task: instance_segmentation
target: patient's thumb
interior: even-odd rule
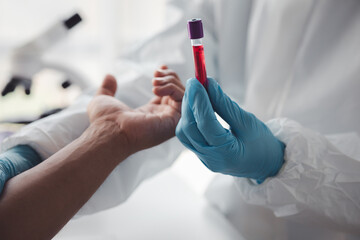
[[[106,76],[97,92],[96,96],[97,95],[105,95],[114,96],[117,88],[117,82],[114,76],[110,75],[106,75]]]

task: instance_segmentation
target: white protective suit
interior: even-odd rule
[[[117,97],[131,106],[139,106],[152,96],[151,91],[149,69],[153,70],[158,63],[167,63],[184,78],[192,76],[193,68],[190,44],[186,32],[186,18],[201,17],[206,30],[204,40],[207,68],[208,72],[218,80],[225,91],[248,111],[252,112],[261,120],[265,121],[274,134],[286,144],[285,163],[277,176],[266,180],[263,184],[257,185],[246,179],[231,177],[219,174],[212,183],[207,192],[208,199],[215,206],[237,227],[243,236],[249,239],[359,239],[360,233],[360,30],[360,1],[356,0],[253,0],[207,0],[196,6],[193,1],[176,0],[171,11],[171,22],[168,29],[140,46],[119,63],[118,79],[127,80],[119,88]],[[86,214],[113,206],[125,200],[141,181],[171,164],[182,148],[175,138],[163,144],[135,154],[118,166],[79,213]],[[30,125],[3,143],[4,150],[18,144],[31,144],[45,159],[80,135],[88,124],[85,108],[91,97],[85,94],[75,105],[60,113]]]

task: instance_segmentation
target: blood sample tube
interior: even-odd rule
[[[191,43],[193,50],[194,61],[195,67],[195,75],[198,81],[206,88],[207,88],[207,77],[205,63],[204,48],[202,43],[202,39],[204,35],[203,32],[203,28],[201,19],[192,19],[188,21],[188,28],[189,38],[191,39]]]

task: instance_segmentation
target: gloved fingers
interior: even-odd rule
[[[211,170],[211,166],[203,159],[206,159],[206,156],[195,149],[195,148],[189,140],[185,134],[182,127],[182,120],[181,118],[176,128],[176,135],[182,144],[187,148],[197,155],[197,156],[206,167]]]
[[[228,147],[234,143],[235,142],[230,142],[226,144],[221,146],[206,146],[202,147],[195,152],[197,156],[208,169],[214,172],[218,172],[226,174],[228,174],[232,169],[231,161],[229,161],[229,158],[234,159],[233,154],[235,153]],[[231,154],[231,157],[226,156]]]
[[[226,129],[224,129],[217,119],[213,109],[207,93],[204,87],[195,79],[190,79],[187,83],[186,92],[187,90],[186,100],[190,106],[190,110],[192,111],[198,129],[203,136],[206,141],[212,146],[216,146],[225,144],[233,140],[234,136]]]
[[[188,103],[187,93],[185,93],[182,104],[182,108],[181,112],[182,116],[177,126],[176,132],[177,130],[177,135],[184,136],[185,136],[187,140],[189,145],[193,146],[197,151],[200,145],[201,146],[207,146],[208,144],[198,129],[197,126],[195,119]]]
[[[183,130],[183,126],[182,119],[181,117],[178,123],[176,128],[175,133],[177,137],[184,146],[190,150],[194,152],[196,152],[196,150],[192,145],[191,143],[186,136]]]
[[[201,162],[211,171],[216,172],[216,168],[215,170],[213,163],[212,165],[211,162],[209,164],[208,159],[209,159],[208,156],[205,156],[207,155],[199,152],[194,152]]]
[[[221,88],[217,82],[213,78],[208,78],[208,95],[214,109],[230,126],[232,130],[238,133],[246,129],[246,126],[250,126],[254,117],[254,115],[247,112],[240,108],[237,103],[231,100],[231,98],[226,95]]]
[[[181,118],[176,128],[176,135],[183,145],[197,155],[201,154],[208,145],[206,141],[203,137],[202,135],[197,128],[196,123],[194,121],[190,123],[184,123],[184,122],[183,118]]]
[[[226,166],[229,164],[223,159],[227,158],[223,155],[229,154],[232,149],[228,147],[234,143],[231,142],[221,146],[208,146],[208,145],[202,135],[197,129],[196,122],[192,121],[193,122],[184,124],[184,118],[182,117],[179,122],[176,129],[176,135],[183,145],[196,154],[203,164],[210,170],[214,172],[224,172],[224,170],[228,168]]]
[[[187,138],[192,146],[194,147],[196,151],[201,152],[203,152],[203,149],[209,145],[206,140],[200,132],[197,126],[196,122],[193,122],[189,124],[184,128],[184,133]]]

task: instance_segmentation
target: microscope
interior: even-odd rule
[[[85,79],[73,69],[65,64],[53,63],[44,60],[43,56],[46,51],[58,42],[65,38],[70,30],[80,22],[82,21],[80,15],[76,13],[69,18],[54,24],[45,31],[25,44],[13,50],[10,61],[11,72],[11,78],[5,86],[1,93],[2,97],[13,91],[19,86],[23,87],[27,96],[31,93],[32,78],[35,74],[46,68],[49,69],[53,69],[65,73],[66,79],[62,84],[62,88],[68,88],[71,84],[75,84],[79,86],[81,90],[84,90],[87,86]]]

